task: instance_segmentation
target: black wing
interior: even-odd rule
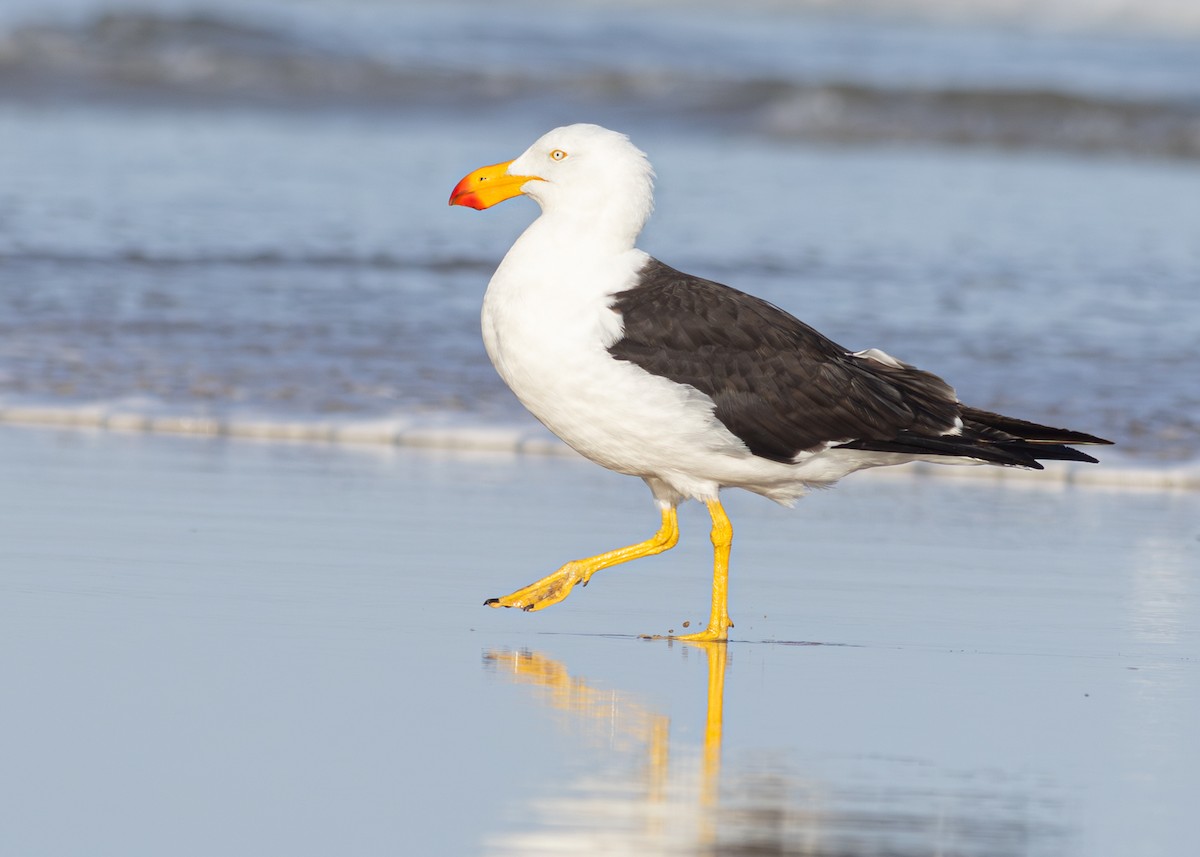
[[[975,457],[993,462],[1037,467],[1036,457],[1095,460],[1061,443],[1107,443],[1099,438],[1005,418],[961,406],[953,389],[940,378],[877,353],[853,354],[776,306],[730,287],[683,273],[652,259],[641,271],[638,285],[613,296],[612,308],[623,316],[624,336],[608,349],[615,358],[632,362],[648,372],[694,387],[715,400],[715,416],[757,456],[788,463],[801,451],[821,449],[830,444],[866,450]],[[949,435],[960,418],[964,424],[962,434]]]

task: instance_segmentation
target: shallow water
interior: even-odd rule
[[[707,609],[709,551],[703,509],[684,507],[682,544],[669,554],[605,573],[560,605],[536,614],[489,610],[480,603],[579,555],[639,536],[656,522],[643,486],[573,460],[4,429],[0,441],[0,681],[7,690],[0,718],[2,853],[240,854],[419,853],[472,854],[1039,854],[1095,857],[1192,853],[1199,844],[1192,814],[1200,762],[1192,733],[1200,699],[1198,494],[1025,489],[863,476],[788,510],[739,494],[727,501],[736,531],[732,587],[733,643],[708,649],[636,638],[700,621]]]

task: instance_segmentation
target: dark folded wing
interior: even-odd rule
[[[772,304],[726,286],[685,274],[652,259],[642,271],[637,286],[613,296],[611,307],[623,317],[623,336],[608,349],[615,358],[628,361],[648,372],[700,390],[715,401],[715,416],[756,455],[773,460],[790,463],[798,453],[834,447],[912,455],[967,457],[994,463],[1039,468],[1038,459],[1095,462],[1095,458],[1071,448],[1070,444],[1106,444],[1111,442],[1082,432],[1050,427],[961,405],[951,387],[941,379],[874,350],[852,353]]]
[[[954,430],[960,409],[953,389],[938,377],[894,361],[879,352],[854,355],[776,306],[730,287],[682,273],[653,259],[644,267],[637,286],[613,296],[612,308],[623,316],[623,337],[608,349],[615,358],[631,362],[652,374],[695,387],[714,399],[716,417],[757,456],[788,463],[800,452],[853,441],[892,441],[904,433],[935,438]]]

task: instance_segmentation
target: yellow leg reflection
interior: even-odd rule
[[[708,682],[702,782],[705,786],[704,798],[706,803],[713,805],[717,804],[723,730],[723,705],[727,650],[727,646],[711,643],[694,644],[705,649],[708,662]]]
[[[503,597],[487,599],[485,606],[500,607],[517,607],[527,611],[540,610],[564,600],[577,583],[586,585],[596,571],[643,557],[661,553],[675,546],[679,537],[676,507],[667,507],[662,510],[662,524],[657,533],[648,540],[588,558],[569,562],[550,575]]]
[[[501,669],[515,682],[540,688],[545,692],[541,698],[553,708],[570,714],[601,728],[599,734],[619,736],[623,744],[628,742],[655,747],[664,743],[670,721],[666,715],[652,711],[621,692],[597,689],[581,678],[573,678],[560,662],[533,652],[496,651],[485,654],[485,661]],[[656,758],[660,751],[665,765],[665,748],[654,753]]]
[[[514,681],[542,689],[541,698],[554,710],[568,713],[575,727],[613,744],[613,750],[633,752],[641,761],[642,773],[629,784],[614,783],[605,778],[593,804],[563,803],[554,811],[556,836],[566,835],[562,820],[569,817],[594,826],[580,829],[581,838],[595,837],[597,829],[621,842],[608,841],[621,853],[658,853],[649,843],[670,843],[672,852],[687,853],[708,848],[716,842],[719,818],[724,682],[727,663],[727,646],[719,643],[694,643],[695,649],[703,649],[707,660],[707,701],[703,745],[699,752],[671,741],[669,718],[624,693],[597,689],[582,678],[572,677],[561,663],[536,653],[499,651],[486,653],[485,660]],[[680,843],[694,843],[694,848],[678,848]]]

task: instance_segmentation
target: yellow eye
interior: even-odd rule
[[[560,149],[554,149],[550,154],[550,156],[553,160],[560,161],[567,157],[567,153]]]

